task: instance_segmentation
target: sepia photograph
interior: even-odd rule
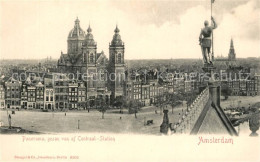
[[[259,137],[260,115],[260,0],[254,0],[95,0],[26,0],[16,1],[0,0],[0,161],[171,161],[259,161],[260,142]],[[192,149],[193,153],[188,154]]]

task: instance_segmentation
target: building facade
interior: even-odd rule
[[[5,89],[3,85],[0,85],[0,107],[1,109],[5,108]]]
[[[36,87],[33,85],[29,85],[28,87],[27,85],[27,90],[28,98],[27,105],[28,109],[35,109],[36,107]]]
[[[39,81],[36,85],[36,109],[44,109],[44,85],[40,82]]]
[[[257,88],[257,95],[260,95],[260,75],[259,74],[255,74],[254,79],[255,77],[255,81],[257,85],[256,90]]]
[[[84,83],[85,82],[80,82],[78,88],[78,97],[77,95],[78,99],[78,109],[86,109],[88,106],[86,100],[86,87]]]
[[[73,83],[69,83],[68,86],[69,92],[68,96],[69,102],[69,109],[78,109],[78,83],[72,82]]]
[[[21,93],[21,108],[23,109],[27,109],[28,98],[27,87],[25,84],[22,86]]]
[[[12,78],[10,78],[6,83],[5,81],[6,92],[6,96],[5,101],[6,99],[6,104],[7,108],[18,109],[22,108],[21,107],[20,103],[21,101],[20,92],[21,94],[21,87],[22,83],[21,82],[16,80]]]
[[[55,99],[54,101],[55,96],[54,89],[52,84],[47,84],[49,85],[45,85],[44,92],[44,109],[47,110],[54,110],[55,106]]]
[[[54,86],[55,102],[55,108],[58,109],[62,110],[70,108],[69,107],[68,96],[69,90],[68,86],[69,82],[69,79],[63,74],[59,74],[57,78],[54,79],[54,83],[53,88]]]

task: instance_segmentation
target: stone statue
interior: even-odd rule
[[[211,17],[212,23],[211,27],[210,25],[209,27],[209,22],[207,20],[204,22],[204,26],[205,26],[201,31],[199,38],[200,43],[202,51],[202,53],[205,65],[206,64],[212,64],[212,54],[210,54],[211,50],[211,37],[213,30],[217,28],[217,25],[213,17]]]

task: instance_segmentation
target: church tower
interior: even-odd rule
[[[120,31],[117,25],[116,28],[114,31],[114,35],[112,40],[110,44],[109,45],[109,66],[110,80],[109,78],[110,84],[110,89],[112,93],[112,100],[123,95],[124,87],[123,89],[125,78],[125,68],[124,51],[125,53],[124,43],[121,39],[121,37],[119,33]]]
[[[233,43],[233,39],[231,39],[230,46],[230,48],[228,56],[228,60],[231,61],[235,61],[236,59],[236,55]]]
[[[69,33],[67,41],[67,54],[80,54],[82,51],[82,46],[85,39],[85,34],[84,30],[82,30],[80,26],[80,22],[78,18],[75,20],[75,24],[74,27]]]
[[[83,44],[83,63],[86,63],[88,67],[89,66],[95,66],[97,58],[97,44],[94,40],[94,39],[90,25],[89,26],[87,30],[87,32],[84,43]]]
[[[90,25],[89,25],[83,46],[82,63],[83,61],[84,66],[82,69],[82,73],[87,73],[89,78],[88,77],[87,85],[87,89],[89,93],[91,91],[94,92],[96,91],[97,79],[96,81],[97,73],[97,69],[96,65],[97,57],[97,44],[94,40],[94,39]]]

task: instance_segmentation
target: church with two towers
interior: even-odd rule
[[[124,44],[119,33],[120,31],[117,25],[116,26],[112,40],[109,44],[109,57],[108,59],[102,50],[99,54],[97,51],[97,43],[95,42],[90,25],[86,31],[86,33],[80,26],[80,22],[78,18],[75,21],[74,27],[69,33],[67,40],[67,53],[62,52],[58,61],[58,69],[59,73],[68,74],[73,74],[75,79],[84,82],[86,87],[87,95],[87,99],[90,103],[94,104],[97,98],[106,96],[106,101],[114,100],[115,98],[123,96],[123,87],[125,79],[125,66],[124,55],[125,51]]]

